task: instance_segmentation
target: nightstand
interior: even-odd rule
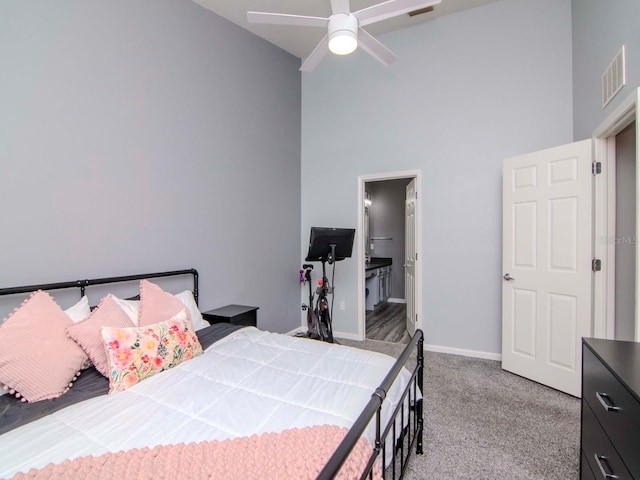
[[[220,323],[224,322],[238,325],[253,326],[257,326],[257,313],[258,307],[239,305],[233,304],[211,310],[202,313],[203,318],[211,324]]]

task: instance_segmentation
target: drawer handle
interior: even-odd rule
[[[616,412],[620,410],[620,408],[615,406],[611,403],[609,395],[605,393],[597,392],[595,393],[596,397],[604,409],[609,412]]]
[[[600,456],[596,453],[594,456],[595,460],[604,479],[616,479],[620,477],[611,472],[611,469],[607,460],[605,456]],[[605,465],[606,464],[607,468],[605,471]]]

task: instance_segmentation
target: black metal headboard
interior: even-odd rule
[[[196,269],[186,269],[182,270],[132,275],[115,277],[108,277],[97,279],[87,279],[63,282],[15,287],[5,288],[0,288],[0,296],[16,294],[30,293],[36,290],[54,290],[74,288],[79,288],[82,296],[85,292],[86,288],[90,286],[126,282],[145,279],[186,275],[193,275],[193,294],[197,305],[198,303],[199,288],[198,283],[198,273]]]

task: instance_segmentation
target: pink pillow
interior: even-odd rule
[[[138,326],[145,326],[160,322],[169,320],[183,310],[185,306],[171,294],[164,291],[158,286],[146,280],[140,281],[140,303],[138,321]]]
[[[58,397],[67,391],[87,358],[83,350],[72,340],[67,337],[66,328],[73,323],[48,293],[39,290],[35,292],[12,314],[4,322],[0,327],[0,383],[18,397],[22,396],[24,401],[34,402]]]
[[[124,328],[102,327],[102,334],[108,362],[110,386],[109,394],[126,389],[147,378],[177,365],[196,356],[202,354],[203,350],[190,322],[186,307],[170,320],[142,327]]]
[[[89,318],[70,326],[66,329],[68,336],[76,342],[86,353],[93,364],[100,373],[106,377],[109,377],[108,363],[101,331],[101,327],[118,327],[122,328],[135,326],[128,316],[116,303],[111,295],[107,295],[92,312]]]

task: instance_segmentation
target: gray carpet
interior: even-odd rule
[[[579,472],[580,400],[502,370],[499,362],[425,351],[425,417],[424,456],[412,455],[405,479],[508,479],[512,480],[555,479],[578,480]],[[361,342],[338,340],[342,344],[378,351],[398,357],[404,345],[372,340]]]

